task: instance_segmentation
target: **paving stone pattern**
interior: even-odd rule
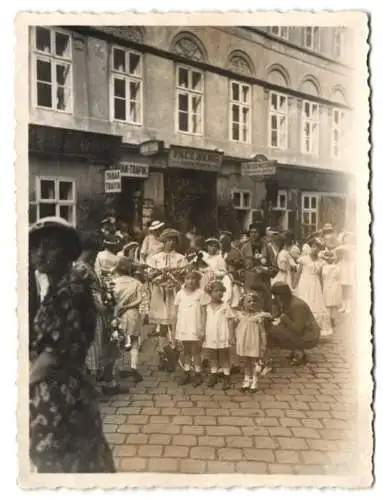
[[[291,367],[287,359],[287,351],[273,350],[274,372],[261,379],[259,391],[255,394],[243,394],[239,391],[241,375],[233,376],[233,388],[224,392],[219,386],[213,389],[207,388],[205,384],[197,388],[191,386],[179,387],[180,370],[172,374],[157,371],[156,340],[151,338],[146,339],[140,362],[144,380],[131,388],[131,393],[102,400],[101,406],[106,436],[112,447],[118,471],[125,472],[277,474],[353,474],[357,447],[356,436],[353,430],[357,409],[356,394],[354,390],[351,342],[347,325],[343,325],[334,336],[309,353],[311,363],[302,367]]]

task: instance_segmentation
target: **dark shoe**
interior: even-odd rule
[[[132,369],[131,374],[135,383],[138,383],[142,381],[143,379],[142,375],[141,375],[137,369]]]
[[[181,386],[189,384],[191,380],[190,376],[190,372],[184,372],[182,376],[179,381],[179,385]]]
[[[218,379],[217,374],[211,374],[208,381],[207,386],[212,388],[213,387],[217,384]]]
[[[293,367],[294,366],[301,366],[307,364],[308,360],[307,356],[305,353],[301,355],[296,357],[295,356],[291,363]]]
[[[239,366],[232,366],[230,371],[231,375],[234,375],[240,373],[240,371],[241,371]]]
[[[132,375],[132,371],[130,370],[120,370],[118,373],[120,378],[125,378],[123,379],[130,377]]]
[[[122,394],[128,394],[130,391],[128,387],[124,386],[117,385],[115,386],[104,386],[102,389],[103,394],[107,396],[110,396]]]
[[[167,360],[164,354],[165,353],[159,353],[159,360],[158,369],[161,371],[166,371],[167,369]]]
[[[206,359],[204,359],[202,363],[202,368],[204,369],[208,369],[209,367],[209,361]]]
[[[193,387],[197,387],[201,385],[203,381],[203,379],[201,373],[195,373],[193,380],[193,384],[192,382]]]
[[[223,390],[227,390],[231,388],[231,383],[230,376],[228,375],[224,375],[223,387],[222,388]]]

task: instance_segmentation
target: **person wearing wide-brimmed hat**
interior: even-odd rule
[[[160,239],[160,236],[165,227],[165,223],[157,220],[154,220],[148,228],[148,235],[144,239],[142,244],[140,253],[142,262],[146,263],[147,259],[153,255],[163,250],[163,243]]]
[[[35,316],[33,330],[30,334],[29,420],[30,454],[31,460],[38,473],[92,473],[115,472],[112,454],[103,432],[101,419],[92,378],[87,373],[85,362],[88,350],[94,338],[96,322],[96,309],[89,285],[73,268],[73,264],[81,253],[81,243],[78,233],[66,220],[56,217],[48,217],[35,222],[28,231],[32,265],[39,271],[47,275],[49,280],[49,289]]]
[[[158,325],[157,332],[159,340],[159,347],[160,369],[172,369],[176,367],[170,367],[166,362],[166,357],[164,353],[169,340],[173,340],[171,328],[174,317],[174,301],[176,293],[181,285],[178,279],[179,274],[188,264],[186,257],[176,251],[175,249],[179,239],[179,232],[170,228],[163,231],[160,238],[164,245],[163,250],[147,258],[147,264],[151,281],[151,295],[149,319],[151,323]]]

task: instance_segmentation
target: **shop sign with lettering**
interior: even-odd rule
[[[261,178],[270,177],[274,176],[276,174],[277,166],[277,162],[273,160],[268,160],[266,156],[262,155],[256,155],[254,160],[242,163],[241,166],[241,174],[244,176],[249,176]]]
[[[121,162],[120,161],[119,166],[121,172],[121,176],[126,177],[144,178],[148,178],[149,176],[149,167],[148,165],[129,162]]]
[[[139,148],[141,156],[153,156],[163,152],[164,146],[164,141],[150,140],[145,142],[141,143]]]
[[[121,171],[118,169],[114,169],[110,170],[106,170],[104,174],[105,193],[120,193],[121,191]]]
[[[199,170],[214,171],[218,171],[221,165],[223,154],[215,151],[208,151],[172,146],[169,151],[169,156],[168,163],[169,167]]]

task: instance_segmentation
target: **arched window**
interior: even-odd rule
[[[251,76],[253,72],[253,69],[251,64],[247,57],[243,54],[237,52],[233,52],[229,58],[228,69],[236,73],[245,75],[247,76]]]
[[[269,82],[282,87],[289,87],[290,83],[290,80],[287,72],[284,68],[277,66],[279,67],[272,67],[271,71],[269,71],[267,79]]]
[[[173,44],[173,52],[189,60],[201,62],[206,60],[205,52],[201,44],[197,38],[190,34],[185,33],[178,36]]]
[[[321,87],[319,82],[315,77],[310,75],[310,76],[306,75],[308,76],[305,76],[301,83],[299,87],[299,90],[303,93],[310,95],[316,96],[320,96],[321,94]]]

